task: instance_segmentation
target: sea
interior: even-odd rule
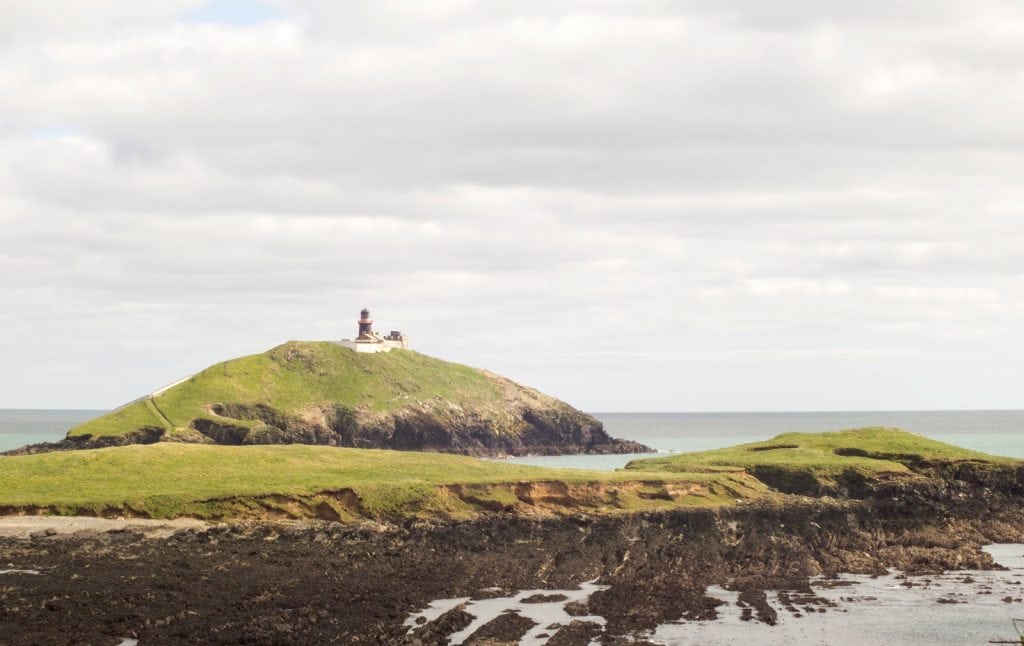
[[[673,646],[689,644],[774,644],[794,646],[809,644],[962,644],[1017,639],[1012,619],[1024,617],[1024,544],[987,547],[1008,570],[989,572],[953,572],[917,582],[910,588],[893,573],[879,578],[847,576],[843,588],[833,588],[834,582],[822,582],[815,594],[835,600],[835,607],[799,610],[793,613],[782,612],[784,591],[769,592],[770,601],[781,613],[777,627],[742,620],[734,592],[716,588],[707,592],[723,601],[720,620],[704,622],[671,622],[644,636],[651,642]],[[896,427],[937,440],[991,454],[1024,458],[1024,410],[902,411],[722,413],[594,413],[612,436],[633,440],[665,453],[705,450],[768,439],[780,433],[830,431],[871,426]],[[107,412],[102,410],[24,410],[0,409],[0,451],[40,442],[60,440],[71,427]],[[575,455],[514,458],[515,462],[545,466],[587,469],[616,469],[643,455]],[[529,591],[474,608],[480,622],[492,613],[510,610],[549,613],[558,619],[565,612],[557,602],[551,608],[527,607],[517,601]],[[591,593],[586,583],[580,590],[566,593],[567,599]],[[532,634],[521,643],[543,645],[548,641]],[[456,600],[439,600],[430,607],[442,608]],[[452,644],[461,643],[459,634],[450,636]]]
[[[933,439],[996,455],[1024,458],[1024,410],[957,410],[950,411],[774,412],[627,413],[621,412],[592,413],[613,437],[634,440],[664,453],[700,451],[765,440],[785,432],[818,432],[867,427],[893,427],[920,434]],[[32,443],[55,441],[63,438],[69,428],[108,412],[103,410],[0,409],[0,452]],[[650,455],[611,455],[529,456],[512,460],[519,463],[568,468],[612,470],[625,465],[629,460]]]
[[[775,412],[638,413],[605,412],[593,414],[613,437],[634,440],[665,453],[701,451],[765,440],[786,432],[819,432],[868,427],[898,428],[937,440],[995,455],[1024,458],[1024,410],[950,411]],[[614,455],[530,456],[512,460],[521,463],[554,467],[611,470],[624,466],[630,460],[650,455]]]
[[[62,439],[70,428],[106,413],[106,410],[30,409],[0,409],[0,452],[35,443],[56,441]]]

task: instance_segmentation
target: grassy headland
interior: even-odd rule
[[[822,433],[785,433],[768,440],[708,451],[689,453],[632,461],[625,468],[649,471],[671,471],[686,472],[723,469],[732,470],[769,465],[813,470],[825,474],[835,474],[850,469],[867,473],[891,472],[904,473],[909,472],[908,465],[931,461],[977,461],[1014,463],[1013,459],[994,456],[944,443],[898,429],[886,428],[864,428]]]

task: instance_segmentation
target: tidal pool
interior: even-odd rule
[[[743,609],[738,603],[737,593],[715,587],[709,588],[707,594],[726,602],[718,608],[719,619],[711,621],[683,621],[662,625],[647,637],[653,642],[671,646],[698,644],[752,644],[799,646],[815,644],[862,646],[866,644],[918,644],[941,645],[984,644],[992,640],[1019,640],[1011,619],[1024,617],[1024,544],[999,544],[984,548],[1007,570],[980,571],[976,570],[951,571],[941,575],[904,577],[898,573],[877,577],[844,574],[839,580],[812,579],[811,586],[815,595],[828,603],[793,603],[793,597],[801,598],[790,591],[769,591],[768,600],[778,613],[777,625],[770,626],[760,622],[742,619]]]
[[[557,630],[549,627],[554,625],[565,626],[574,621],[589,622],[604,626],[605,618],[592,615],[578,616],[569,614],[566,610],[566,605],[575,602],[586,602],[595,591],[606,590],[609,586],[598,585],[592,580],[581,584],[578,590],[522,590],[511,595],[477,599],[467,597],[438,600],[431,603],[427,609],[411,615],[404,623],[412,631],[419,626],[437,619],[450,610],[458,608],[473,616],[474,620],[465,628],[448,636],[448,643],[454,646],[462,644],[475,632],[489,622],[505,613],[514,612],[536,623],[519,641],[520,646],[543,646]],[[492,588],[480,592],[493,592]]]
[[[1024,544],[1001,544],[984,547],[1005,570],[964,570],[926,576],[906,576],[897,572],[883,576],[845,575],[837,579],[812,579],[810,595],[790,590],[767,591],[768,603],[777,611],[777,623],[773,626],[756,620],[751,609],[740,602],[738,593],[712,585],[706,594],[722,601],[716,620],[670,622],[639,638],[666,646],[714,644],[801,646],[809,645],[920,644],[957,646],[963,644],[1018,639],[1011,619],[1024,617]],[[586,602],[595,591],[609,589],[593,580],[582,584],[578,590],[526,590],[504,595],[493,589],[481,590],[477,596],[435,600],[422,611],[410,615],[405,622],[411,632],[457,608],[473,616],[472,624],[448,636],[448,643],[455,646],[465,643],[477,630],[504,613],[516,613],[536,624],[519,641],[520,646],[543,646],[558,628],[574,621],[590,622],[603,628],[606,619],[595,615],[575,616],[566,612],[566,605],[575,601]]]

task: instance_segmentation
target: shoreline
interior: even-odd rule
[[[602,586],[575,610],[605,619],[604,629],[580,621],[558,626],[548,644],[578,644],[600,635],[602,644],[621,644],[679,620],[714,619],[725,610],[708,590],[715,585],[735,592],[750,611],[750,621],[771,625],[779,613],[771,591],[793,590],[805,605],[814,605],[811,579],[851,574],[878,575],[895,568],[920,576],[950,570],[997,568],[981,545],[993,542],[1024,542],[1024,514],[1010,497],[989,498],[989,517],[974,518],[968,501],[946,505],[942,514],[927,506],[884,507],[872,502],[811,500],[715,509],[687,509],[616,516],[573,516],[541,519],[497,514],[471,521],[409,520],[399,523],[251,522],[183,528],[165,536],[145,535],[146,522],[128,521],[123,529],[20,538],[0,537],[0,548],[10,569],[35,569],[43,575],[4,575],[7,597],[0,611],[0,643],[66,643],[71,634],[95,644],[127,636],[145,643],[286,643],[441,644],[473,621],[457,607],[410,632],[405,620],[438,599],[499,597],[526,590],[572,590],[588,580]],[[505,616],[480,628],[497,644],[510,643],[529,628]]]

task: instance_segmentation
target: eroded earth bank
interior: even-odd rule
[[[880,489],[868,500],[794,498],[783,503],[610,516],[571,515],[538,519],[499,513],[471,521],[407,521],[391,523],[223,524],[148,537],[127,529],[0,538],[0,644],[118,644],[128,636],[143,644],[244,643],[442,644],[473,619],[457,606],[436,619],[411,628],[402,623],[434,599],[495,596],[526,589],[571,589],[591,579],[607,587],[571,609],[574,615],[604,617],[605,626],[581,620],[547,628],[548,644],[624,643],[669,620],[715,617],[717,602],[705,592],[710,584],[738,590],[750,621],[772,622],[781,609],[769,603],[763,590],[786,588],[804,592],[800,604],[814,605],[808,577],[844,573],[876,573],[892,567],[916,574],[958,568],[993,568],[992,559],[978,548],[988,542],[1024,542],[1024,512],[1020,511],[1019,482],[990,487],[959,482],[954,486]],[[480,628],[464,643],[487,644],[515,643],[533,624],[508,613]]]

